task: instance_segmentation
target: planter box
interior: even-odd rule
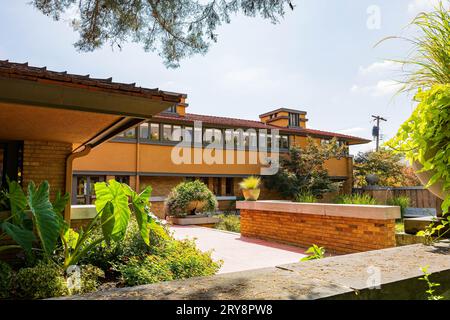
[[[168,221],[172,224],[177,225],[196,225],[211,226],[219,222],[221,220],[218,218],[205,215],[188,215],[190,216],[182,217],[168,217]]]

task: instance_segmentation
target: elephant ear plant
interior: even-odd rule
[[[87,227],[78,232],[70,228],[63,218],[62,213],[69,199],[69,195],[57,195],[55,200],[52,204],[49,199],[49,185],[46,180],[37,187],[32,181],[28,186],[28,195],[24,194],[20,185],[16,182],[8,182],[9,187],[6,193],[12,214],[0,223],[0,227],[3,232],[0,236],[0,240],[9,237],[18,244],[0,246],[0,251],[11,249],[23,248],[29,255],[33,249],[42,250],[46,258],[57,260],[56,252],[62,249],[64,257],[63,267],[65,271],[71,265],[75,265],[88,252],[103,241],[120,241],[124,238],[131,216],[134,215],[138,224],[141,236],[146,244],[150,246],[150,226],[154,219],[150,211],[149,199],[151,194],[151,188],[149,187],[139,194],[132,190],[128,185],[120,183],[112,179],[107,183],[103,182],[95,184],[96,198],[96,215]],[[95,238],[97,229],[101,230],[100,235]],[[63,245],[58,247],[58,237]],[[39,239],[39,245],[33,247]],[[31,222],[26,219],[31,215]]]
[[[71,265],[75,265],[88,252],[105,240],[108,244],[112,241],[121,241],[124,239],[130,220],[132,214],[136,217],[141,237],[146,244],[150,246],[150,229],[153,217],[150,211],[149,199],[151,194],[151,187],[147,187],[139,194],[132,190],[128,185],[120,183],[111,179],[108,183],[102,182],[95,184],[96,199],[95,203],[97,214],[84,231],[82,228],[78,233],[66,226],[62,233],[61,237],[64,249],[64,268],[66,269]],[[96,229],[102,230],[100,234],[96,239],[94,236]]]
[[[30,254],[33,248],[33,244],[39,240],[41,249],[45,256],[49,256],[54,252],[59,234],[62,218],[61,213],[67,200],[69,199],[69,195],[61,196],[59,192],[53,205],[49,199],[49,187],[48,182],[44,182],[37,187],[33,182],[29,182],[26,196],[21,187],[17,182],[8,180],[8,191],[5,193],[9,203],[11,214],[0,223],[0,227],[3,233],[0,236],[0,240],[9,237],[18,244],[0,246],[0,251],[12,249],[23,248],[27,254]]]

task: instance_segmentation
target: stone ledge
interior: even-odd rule
[[[242,210],[250,210],[265,211],[280,212],[304,214],[309,214],[327,216],[335,216],[365,219],[386,220],[399,219],[401,216],[400,211],[400,207],[396,206],[374,205],[363,205],[341,204],[315,203],[299,203],[287,201],[277,201],[272,200],[268,201],[240,201],[236,202],[236,208]]]
[[[219,275],[207,277],[201,277],[134,287],[116,289],[79,296],[64,297],[58,299],[86,300],[91,299],[112,300],[117,299],[180,300],[236,300],[259,299],[283,299],[287,300],[318,299],[424,299],[424,293],[427,288],[425,282],[417,280],[422,274],[420,267],[428,265],[434,282],[442,283],[438,290],[449,290],[450,282],[450,243],[442,243],[432,247],[419,244],[340,256],[268,268]],[[380,289],[369,289],[372,282],[368,281],[374,270],[380,272],[381,280]]]

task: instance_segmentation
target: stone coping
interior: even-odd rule
[[[336,204],[320,203],[299,203],[287,201],[267,200],[261,201],[240,201],[236,202],[236,208],[242,210],[270,211],[275,212],[281,212],[301,214],[307,214],[327,216],[334,216],[352,218],[386,220],[399,219],[401,215],[399,206],[373,205]]]
[[[367,299],[425,299],[426,284],[416,278],[423,275],[420,268],[428,265],[433,281],[442,284],[436,290],[445,289],[450,282],[450,243],[442,243],[434,246],[427,246],[419,244],[326,258],[267,268],[173,281],[140,286],[107,290],[84,295],[64,297],[55,299],[84,300],[146,299],[151,300],[235,300],[258,299]],[[377,285],[377,289],[370,288]]]

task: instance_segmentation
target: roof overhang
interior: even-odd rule
[[[11,78],[0,77],[0,140],[35,140],[69,142],[75,146],[86,145],[96,146],[125,130],[136,125],[173,105],[174,101],[165,101],[161,99],[108,92],[81,87]]]

